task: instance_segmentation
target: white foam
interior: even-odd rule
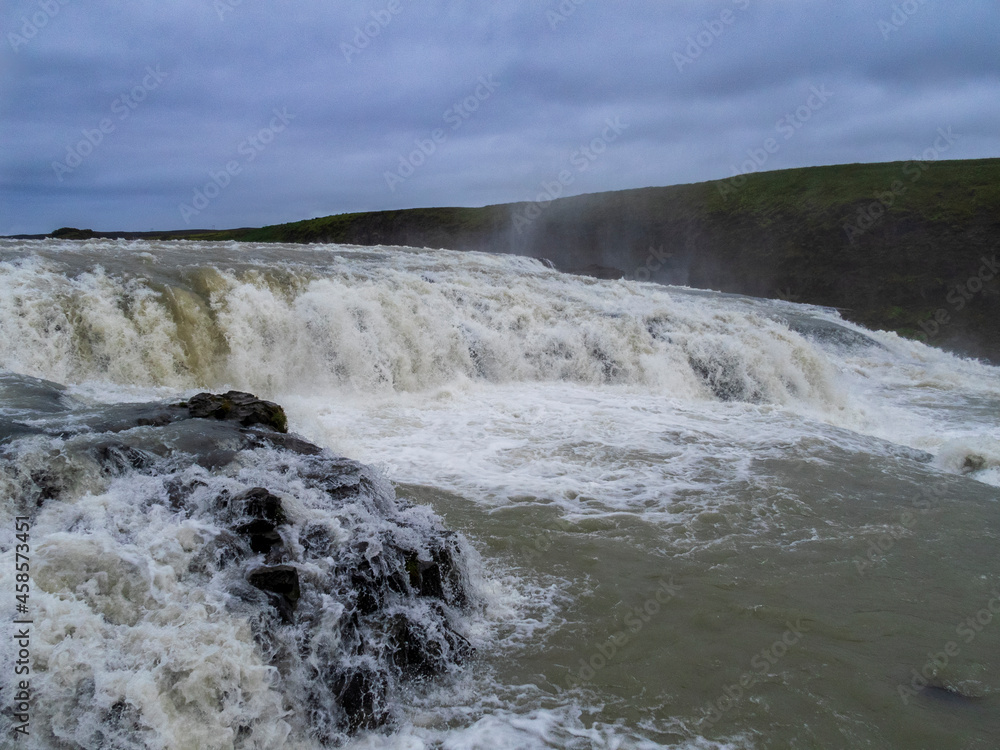
[[[873,437],[933,452],[937,468],[1000,486],[1000,370],[954,357],[890,334],[863,332],[882,347],[828,345],[796,333],[780,320],[794,312],[840,325],[831,311],[625,282],[604,282],[563,275],[523,258],[404,249],[147,243],[0,243],[0,360],[6,368],[67,383],[75,398],[120,403],[238,387],[283,403],[295,430],[339,453],[382,466],[388,479],[446,489],[490,509],[517,503],[549,505],[573,522],[630,513],[661,526],[684,525],[734,499],[755,476],[754,461],[786,456],[802,445],[831,445],[858,452],[889,451]],[[236,722],[224,697],[233,689],[253,690],[249,711],[263,718],[260,747],[295,746],[286,710],[238,622],[215,603],[178,585],[176,573],[197,526],[167,520],[135,504],[135,488],[119,487],[96,475],[80,475],[81,502],[44,512],[35,533],[49,541],[39,547],[40,658],[61,660],[45,690],[71,701],[58,676],[92,671],[97,705],[108,710],[121,695],[161,721],[174,747],[211,747],[213,731],[224,747]],[[399,731],[360,738],[353,747],[415,748],[658,747],[635,727],[596,723],[578,703],[551,701],[528,689],[466,676],[448,693],[418,697]],[[495,569],[479,577],[486,615],[469,623],[469,637],[484,647],[520,653],[559,627],[563,581]],[[155,671],[136,668],[143,648],[152,648],[160,662]],[[0,558],[0,589],[13,591],[11,560]],[[87,726],[61,726],[54,712],[53,730],[86,736]],[[713,744],[692,735],[685,748],[746,746]],[[218,703],[219,713],[202,717],[191,705]],[[258,467],[246,466],[240,479],[253,484]],[[10,524],[6,523],[0,539],[9,550]]]
[[[539,708],[523,712],[497,711],[487,713],[466,726],[458,729],[435,729],[410,725],[389,736],[368,736],[346,746],[347,750],[428,750],[433,747],[445,750],[551,750],[556,748],[568,750],[736,750],[750,745],[714,742],[698,737],[687,741],[665,745],[646,738],[641,733],[620,725],[589,721],[583,718],[584,710],[575,704],[553,708]]]
[[[267,395],[350,391],[368,394],[421,391],[471,378],[491,382],[553,381],[640,384],[685,400],[711,399],[713,388],[727,397],[837,409],[844,405],[824,354],[788,328],[754,312],[689,298],[675,299],[664,288],[626,283],[588,283],[555,272],[527,259],[434,251],[421,254],[381,249],[306,255],[285,247],[290,260],[279,266],[248,263],[253,247],[218,257],[219,246],[202,246],[216,262],[177,266],[161,247],[137,244],[130,265],[119,247],[87,244],[80,251],[61,247],[46,258],[30,256],[0,263],[0,354],[11,370],[68,383],[96,380],[127,386],[205,387],[231,384]],[[148,269],[140,256],[154,252],[173,274],[161,270],[144,282]],[[101,258],[114,272],[72,253]]]
[[[34,747],[49,748],[63,742],[85,747],[102,735],[119,743],[180,748],[232,748],[239,725],[254,725],[254,737],[246,746],[263,749],[280,746],[290,734],[285,701],[276,684],[274,668],[264,663],[245,620],[227,613],[222,592],[187,585],[182,579],[196,541],[207,530],[158,506],[145,506],[140,500],[145,494],[159,492],[154,478],[129,477],[112,482],[103,492],[85,494],[76,502],[49,502],[30,528],[33,547],[30,610],[34,624],[31,643],[32,684],[35,695],[32,730]],[[14,592],[13,547],[0,557],[0,587]],[[108,725],[101,718],[119,711],[120,726]],[[5,621],[15,620],[12,602],[3,607]],[[132,717],[141,717],[141,725],[131,728]]]

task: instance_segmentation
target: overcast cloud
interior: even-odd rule
[[[48,232],[61,226],[129,230],[257,226],[337,213],[423,206],[473,206],[534,199],[563,172],[565,195],[724,178],[745,170],[912,159],[943,143],[941,131],[952,133],[940,158],[1000,157],[1000,80],[997,50],[1000,10],[995,0],[805,1],[719,0],[708,2],[562,0],[499,3],[398,0],[334,3],[324,0],[179,0],[145,4],[116,0],[12,0],[0,10],[0,234]]]

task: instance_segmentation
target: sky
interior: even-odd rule
[[[700,182],[756,171],[842,163],[1000,157],[1000,5],[993,0],[675,1],[534,0],[527,2],[362,1],[171,0],[152,4],[119,0],[4,0],[0,19],[0,234],[46,233],[63,226],[130,231],[259,226],[339,213],[428,206],[477,206],[630,188]]]

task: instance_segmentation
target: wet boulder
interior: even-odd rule
[[[458,567],[455,560],[454,540],[446,533],[437,545],[431,546],[429,560],[414,551],[409,552],[405,559],[405,566],[411,587],[422,597],[429,597],[454,605],[464,604],[464,594]]]
[[[225,569],[251,556],[252,552],[249,543],[245,540],[228,531],[222,530],[202,547],[189,565],[189,571],[211,575],[213,572]]]
[[[268,432],[249,435],[246,448],[269,448],[287,451],[306,456],[314,456],[323,453],[321,448],[300,438],[288,434]]]
[[[0,453],[0,469],[9,475],[16,506],[28,515],[50,499],[72,500],[85,492],[109,492],[142,510],[160,508],[156,512],[135,514],[138,522],[155,516],[158,523],[176,524],[179,586],[206,589],[197,598],[209,599],[244,624],[262,659],[275,668],[275,686],[298,711],[286,718],[296,733],[328,747],[344,743],[349,734],[391,725],[396,712],[417,684],[456,668],[474,652],[464,636],[464,615],[473,604],[461,538],[444,527],[431,510],[397,497],[391,484],[378,471],[287,434],[287,422],[280,406],[232,390],[223,395],[201,394],[182,404],[118,404],[86,408],[71,419],[37,423],[50,442],[12,436]],[[117,708],[95,719],[105,730],[116,731],[134,720]],[[133,529],[116,527],[115,534],[128,536]],[[136,709],[135,721],[146,721]]]
[[[298,571],[294,566],[283,565],[261,566],[249,572],[247,580],[251,585],[267,593],[269,599],[281,617],[284,622],[292,622],[295,607],[301,596]]]
[[[365,730],[377,729],[386,723],[388,716],[387,700],[388,686],[384,675],[370,668],[360,667],[353,670],[333,674],[329,681],[329,687],[335,696],[343,712],[339,724],[342,729],[352,734]]]
[[[444,673],[450,664],[463,661],[473,653],[473,649],[466,639],[449,627],[440,625],[442,612],[438,607],[431,606],[425,611],[431,615],[425,620],[419,620],[398,612],[387,618],[383,624],[386,630],[389,659],[405,678],[429,677]]]
[[[987,463],[986,459],[982,455],[974,454],[966,455],[962,468],[962,473],[966,474],[980,471],[986,468]]]
[[[178,405],[187,408],[190,417],[228,421],[234,421],[245,427],[261,425],[280,433],[287,433],[287,418],[283,409],[278,404],[260,399],[251,394],[237,391],[230,391],[221,395],[201,393]]]
[[[223,502],[236,519],[240,519],[234,529],[236,533],[248,540],[254,553],[268,553],[276,545],[282,542],[277,529],[288,522],[280,498],[270,493],[266,488],[255,487]]]
[[[152,467],[156,461],[156,457],[149,453],[122,443],[111,442],[97,444],[93,449],[93,454],[105,474],[119,476],[133,470],[142,471]]]

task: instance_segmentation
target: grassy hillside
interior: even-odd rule
[[[989,262],[1000,249],[1000,159],[843,165],[761,173],[716,182],[585,195],[538,204],[511,204],[481,208],[418,209],[332,216],[268,227],[188,235],[190,239],[404,245],[512,253],[550,259],[561,269],[608,277],[630,277],[839,307],[847,318],[868,326],[926,338],[928,343],[1000,363],[1000,274]]]

